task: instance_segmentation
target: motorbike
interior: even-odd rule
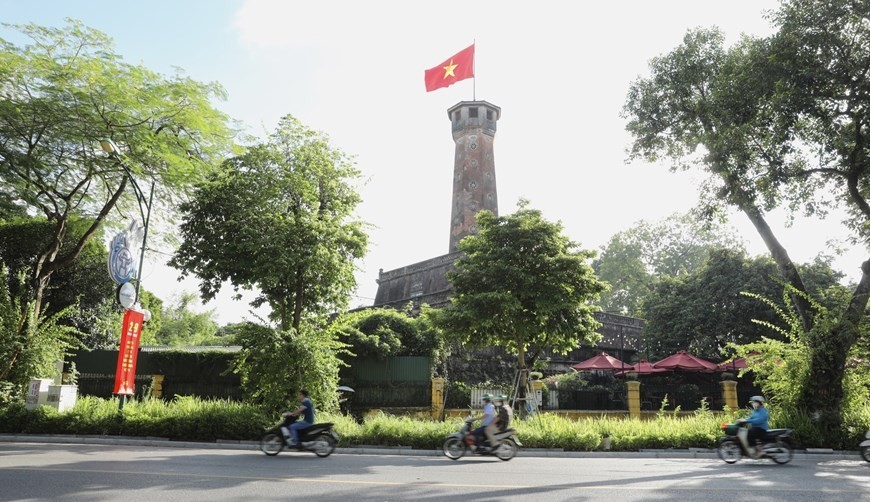
[[[332,454],[340,437],[333,429],[333,423],[319,423],[298,431],[298,435],[302,451],[308,451],[312,452],[319,457],[327,457]],[[286,444],[279,424],[265,433],[260,440],[260,448],[263,453],[270,456],[274,456],[281,452],[285,447],[293,449]]]
[[[514,457],[522,445],[516,435],[515,429],[510,428],[503,432],[495,434],[494,437],[498,443],[497,447],[489,450],[485,449],[486,439],[482,444],[478,444],[471,428],[472,418],[467,416],[464,424],[459,431],[448,436],[442,447],[443,454],[453,460],[457,460],[470,450],[472,454],[487,456],[494,456],[503,461],[508,461]]]
[[[861,455],[865,461],[870,462],[870,431],[869,429],[865,435],[865,441],[861,442],[859,446],[861,449]]]
[[[769,429],[759,444],[754,446],[762,449],[762,454],[758,459],[768,458],[778,464],[786,464],[793,458],[792,429]],[[727,424],[723,422],[722,427],[725,436],[719,439],[717,453],[720,458],[727,463],[732,464],[744,457],[749,458],[757,458],[750,455],[740,438],[741,428],[747,433],[749,425],[744,423]]]

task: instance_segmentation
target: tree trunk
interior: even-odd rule
[[[748,217],[763,240],[784,279],[798,291],[806,294],[806,289],[799,273],[784,247],[780,243],[760,212],[756,207],[746,205],[740,208]],[[801,295],[791,294],[791,299],[800,318],[805,331],[809,332],[813,326],[815,310],[807,299]]]
[[[72,265],[79,256],[86,245],[102,225],[111,210],[116,206],[117,202],[127,186],[127,177],[124,177],[116,190],[102,208],[89,227],[67,254],[59,257],[67,231],[67,225],[69,218],[69,213],[55,214],[56,224],[54,234],[48,247],[37,257],[32,273],[34,309],[32,318],[36,320],[40,317],[44,294],[48,286],[52,274],[62,268]]]
[[[297,333],[301,324],[302,309],[303,305],[304,285],[303,279],[304,275],[302,267],[301,266],[297,268],[295,282],[296,288],[294,296],[294,305],[292,326]]]
[[[813,331],[809,333],[808,343],[811,353],[810,372],[802,393],[800,405],[810,413],[813,418],[819,422],[820,428],[825,434],[826,443],[833,446],[846,447],[842,443],[842,401],[844,397],[843,381],[848,355],[852,347],[858,340],[859,330],[870,296],[870,259],[862,264],[862,277],[852,296],[848,305],[835,326],[829,331]]]
[[[528,373],[525,359],[526,353],[524,344],[520,342],[517,345],[517,356],[518,386],[516,390],[516,401],[512,405],[516,413],[521,417],[527,416],[526,397],[527,399],[528,377]],[[516,406],[519,402],[520,406]]]

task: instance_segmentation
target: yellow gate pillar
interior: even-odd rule
[[[162,398],[163,389],[162,391],[164,375],[152,375],[151,396],[153,398],[158,399]]]
[[[726,407],[732,411],[739,409],[736,387],[737,387],[737,382],[732,380],[725,380],[721,382],[723,400]]]
[[[640,382],[631,380],[626,381],[628,400],[629,417],[633,418],[640,418]]]
[[[431,394],[432,398],[431,405],[432,419],[439,419],[443,411],[444,403],[445,379],[443,378],[437,377],[432,379],[432,390]]]

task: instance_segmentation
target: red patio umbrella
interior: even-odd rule
[[[716,363],[703,359],[683,351],[678,352],[652,364],[656,368],[661,368],[691,372],[712,372],[717,371],[718,367]]]
[[[747,369],[748,367],[746,360],[742,357],[730,361],[721,363],[717,367],[717,371],[725,372],[743,369]]]
[[[648,360],[641,360],[633,365],[626,367],[625,371],[618,372],[617,375],[621,376],[630,373],[635,373],[640,375],[660,373],[672,371],[664,368],[656,368]]]
[[[622,361],[611,356],[607,352],[603,352],[587,360],[582,361],[571,366],[574,369],[579,371],[602,370],[621,370],[630,367],[630,364],[625,363]]]

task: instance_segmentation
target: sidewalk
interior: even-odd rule
[[[67,444],[92,444],[125,446],[244,450],[259,450],[259,441],[218,440],[213,442],[175,441],[165,438],[151,437],[60,435],[22,434],[0,434],[0,443],[44,443]],[[563,451],[559,449],[547,449],[521,448],[516,456],[531,457],[589,458],[675,458],[718,459],[715,450],[699,448],[642,450],[634,452],[611,452],[607,451],[583,452]],[[429,450],[400,447],[357,446],[353,447],[337,447],[335,453],[347,454],[431,456],[439,456],[443,455],[440,449]],[[826,449],[794,450],[794,460],[810,460],[814,461],[835,460],[862,460],[858,451],[837,451]]]

